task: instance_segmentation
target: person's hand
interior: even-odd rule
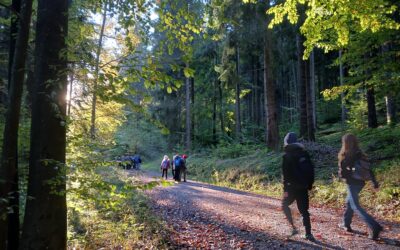
[[[284,192],[284,198],[287,198],[288,196],[288,192]]]

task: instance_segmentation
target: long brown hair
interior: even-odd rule
[[[348,133],[342,136],[342,146],[338,154],[338,158],[339,162],[340,162],[346,158],[353,158],[360,154],[361,154],[362,157],[366,155],[361,151],[361,150],[359,146],[358,140],[356,136],[350,133]]]

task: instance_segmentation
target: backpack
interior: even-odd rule
[[[371,164],[367,160],[361,159],[356,161],[355,160],[354,166],[352,169],[353,172],[352,173],[351,177],[354,179],[361,180],[365,181],[372,180],[371,173],[370,174],[371,168]]]
[[[174,166],[179,168],[182,164],[182,158],[179,156],[177,156],[174,161]]]
[[[306,152],[303,152],[303,153],[299,155],[297,159],[297,163],[295,167],[296,185],[299,188],[305,188],[309,189],[311,188],[314,181],[314,166],[309,156]]]

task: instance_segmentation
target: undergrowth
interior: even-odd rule
[[[152,214],[147,199],[140,190],[151,188],[159,183],[151,183],[146,185],[141,183],[125,171],[112,167],[100,167],[94,172],[90,173],[86,173],[88,178],[92,178],[91,182],[83,183],[73,183],[68,196],[68,249],[167,249],[166,234],[166,227],[161,220]]]
[[[209,151],[192,155],[188,158],[188,169],[190,178],[232,188],[255,192],[279,198],[282,194],[281,175],[281,161],[282,153],[268,152],[264,145],[257,145],[225,144],[214,148]],[[366,129],[361,132],[351,131],[359,137],[361,146],[372,161],[374,171],[380,184],[380,190],[374,191],[370,183],[367,184],[360,196],[361,203],[375,214],[389,220],[400,221],[400,159],[397,152],[400,147],[400,126],[390,127],[385,126],[375,129]],[[310,153],[316,166],[316,180],[314,188],[311,192],[311,203],[336,207],[343,207],[346,194],[346,184],[337,177],[337,153],[341,144],[341,137],[346,131],[342,131],[339,124],[324,127],[318,134],[316,143],[304,143]]]

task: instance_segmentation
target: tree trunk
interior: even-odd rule
[[[69,97],[67,107],[67,116],[70,116],[71,112],[72,99],[73,91],[74,74],[74,66],[73,64],[71,70],[70,74],[70,78],[69,91]]]
[[[186,112],[186,150],[189,151],[191,150],[191,107],[190,103],[191,97],[191,90],[190,92],[191,86],[190,87],[191,84],[190,77],[186,77],[185,85],[186,87],[186,96],[185,100]],[[186,67],[189,67],[189,65],[187,62]]]
[[[237,140],[241,141],[241,118],[240,99],[240,79],[239,60],[240,60],[239,55],[239,48],[237,45],[236,50],[236,56],[237,54],[236,61],[236,70],[235,89],[235,121],[236,119],[235,128],[235,133]]]
[[[10,89],[12,74],[13,61],[15,52],[17,37],[19,20],[19,16],[16,14],[19,14],[21,10],[21,0],[12,0],[11,7],[11,8],[15,13],[11,13],[11,20],[9,38],[9,50],[8,71],[8,90],[11,90]]]
[[[212,118],[213,116],[212,132],[213,144],[216,144],[217,142],[216,130],[217,108],[217,82],[216,78],[213,82],[213,113]]]
[[[27,195],[34,199],[27,199],[20,249],[66,249],[67,230],[66,201],[65,164],[66,142],[66,102],[65,98],[67,91],[67,59],[64,55],[67,47],[66,42],[68,27],[68,0],[39,0],[37,10],[37,21],[35,41],[36,42],[34,80],[31,131],[29,173],[29,178]]]
[[[315,50],[313,50],[310,56],[310,90],[311,100],[312,118],[312,122],[314,133],[317,128],[316,106],[316,84],[315,65]]]
[[[189,79],[191,84],[190,86],[191,104],[191,138],[192,142],[194,141],[195,137],[195,113],[193,109],[194,108],[195,96],[195,89],[194,87],[195,81],[193,77]]]
[[[296,37],[297,51],[297,77],[299,92],[299,98],[300,120],[300,137],[304,137],[304,138],[308,139],[308,127],[307,112],[306,81],[306,72],[305,68],[306,64],[304,60],[303,59],[303,50],[304,52],[303,40],[302,36],[298,33]]]
[[[95,139],[96,135],[96,129],[95,125],[96,115],[97,93],[97,89],[99,73],[99,68],[100,58],[102,47],[102,43],[104,35],[104,32],[107,14],[107,2],[104,2],[104,7],[102,19],[102,23],[99,38],[98,45],[96,53],[96,61],[94,79],[93,91],[92,104],[91,123],[90,134],[92,139]]]
[[[218,87],[219,91],[220,107],[219,113],[220,123],[221,135],[224,135],[225,131],[224,117],[223,102],[223,90],[222,81],[219,81]]]
[[[368,127],[371,128],[375,128],[378,126],[377,119],[376,109],[375,100],[375,96],[374,89],[373,87],[369,87],[367,90],[367,95],[366,93],[367,98],[368,114]]]
[[[278,150],[279,146],[279,134],[277,116],[276,106],[276,102],[275,85],[272,73],[272,57],[271,48],[272,44],[271,39],[271,33],[268,29],[265,36],[264,53],[264,96],[265,102],[264,102],[266,113],[266,143],[269,148],[274,150]]]
[[[341,96],[341,125],[343,130],[344,128],[346,118],[345,103],[344,97],[344,93],[342,91]],[[342,50],[339,50],[339,63],[340,77],[340,86],[343,86],[344,84],[344,72],[342,58]]]
[[[306,92],[307,112],[307,136],[308,140],[313,141],[315,141],[315,137],[314,116],[314,109],[313,82],[313,75],[310,73],[314,71],[311,67],[312,65],[311,61],[313,57],[313,54],[311,54],[312,58],[310,58],[310,62],[306,65],[305,69],[306,67],[305,75],[307,75],[305,83],[306,83]]]
[[[387,123],[389,125],[395,124],[396,122],[396,110],[395,103],[391,95],[389,95],[385,96],[386,111]]]
[[[30,25],[32,10],[32,0],[24,0],[22,3],[22,10],[20,14],[18,33],[15,46],[13,62],[11,69],[11,80],[9,83],[9,90],[8,101],[5,125],[3,137],[3,143],[0,173],[4,182],[0,182],[0,198],[7,200],[9,199],[9,204],[2,202],[0,204],[0,216],[3,216],[6,211],[7,206],[12,206],[13,212],[7,215],[4,220],[0,219],[0,249],[14,249],[18,248],[19,234],[19,210],[18,175],[18,134],[20,113],[25,71],[25,66],[29,36]]]

